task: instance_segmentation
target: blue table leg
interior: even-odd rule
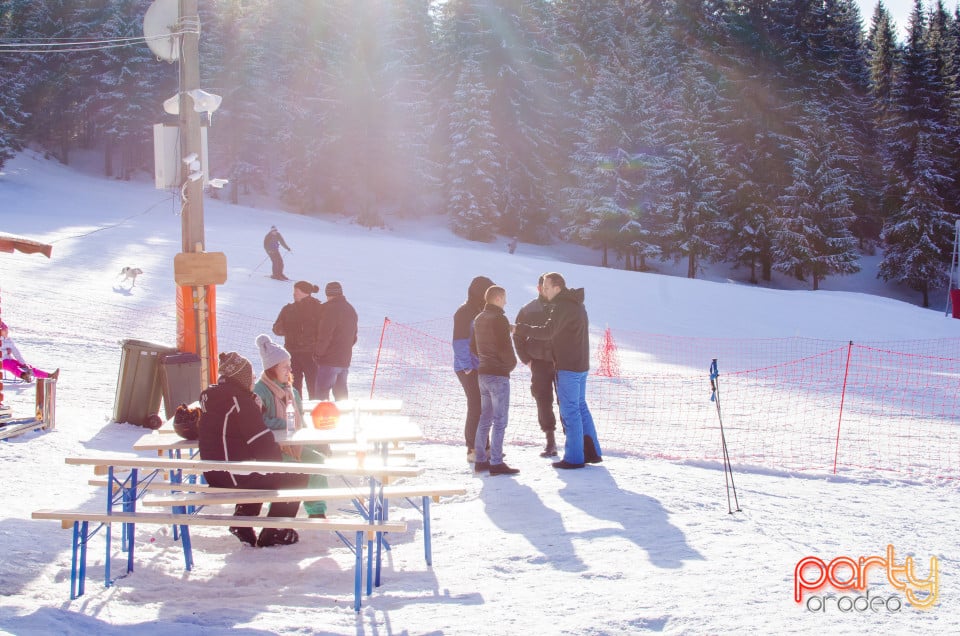
[[[357,530],[354,549],[355,555],[355,572],[354,595],[354,610],[359,613],[361,605],[361,593],[363,565],[362,561],[363,547],[363,532]]]

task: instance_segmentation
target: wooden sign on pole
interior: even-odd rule
[[[177,253],[174,258],[174,274],[176,285],[187,286],[220,285],[227,281],[227,267],[225,254],[221,252],[196,252],[194,253]]]

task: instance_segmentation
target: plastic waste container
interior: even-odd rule
[[[168,353],[161,356],[160,367],[160,376],[164,408],[167,420],[175,415],[177,406],[181,403],[189,404],[199,399],[201,391],[201,360],[197,354],[191,353],[178,352],[173,354]]]
[[[142,426],[157,425],[161,396],[161,387],[159,379],[160,355],[178,352],[175,348],[155,344],[137,340],[123,340],[122,345],[122,354],[116,392],[113,419],[117,422],[128,422]]]

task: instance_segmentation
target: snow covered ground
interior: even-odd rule
[[[464,483],[467,494],[434,507],[434,566],[423,564],[420,517],[412,510],[399,510],[409,524],[386,559],[385,585],[366,598],[359,616],[351,610],[351,555],[329,534],[304,532],[298,545],[271,549],[246,548],[220,529],[195,530],[195,570],[184,572],[181,552],[167,528],[139,528],[136,571],[107,589],[102,584],[102,541],[92,542],[86,596],[69,601],[69,533],[55,523],[29,520],[32,509],[98,505],[88,468],[65,466],[63,456],[128,451],[144,429],[111,421],[120,351],[115,321],[142,309],[136,331],[122,336],[170,343],[174,325],[150,319],[156,307],[173,304],[172,256],[181,249],[180,219],[168,195],[143,182],[118,182],[89,176],[25,152],[9,163],[0,177],[0,230],[54,243],[53,257],[0,254],[2,313],[25,357],[40,368],[60,367],[56,431],[0,442],[0,481],[5,505],[0,513],[0,630],[13,634],[170,634],[618,634],[651,631],[669,633],[952,633],[960,631],[960,539],[954,529],[960,520],[957,483],[850,471],[839,476],[734,467],[741,513],[729,514],[723,471],[717,464],[608,455],[602,465],[568,473],[556,471],[529,446],[508,446],[508,461],[522,470],[517,477],[474,477],[457,443],[415,445],[429,480]],[[722,337],[802,337],[877,341],[959,337],[960,322],[944,317],[942,297],[928,311],[917,307],[915,294],[876,282],[873,271],[828,281],[820,292],[742,285],[743,273],[711,265],[704,280],[602,269],[589,249],[523,246],[510,256],[502,243],[484,245],[460,241],[434,220],[392,222],[392,229],[368,230],[335,218],[321,220],[206,200],[207,250],[227,252],[230,278],[218,291],[218,310],[271,318],[290,297],[290,286],[265,279],[260,242],[269,224],[277,224],[295,250],[287,256],[287,275],[322,283],[340,279],[364,326],[376,326],[383,315],[407,323],[449,316],[473,276],[486,273],[509,291],[508,314],[533,294],[537,274],[553,269],[563,272],[572,287],[585,287],[592,324],[649,333]],[[928,611],[917,610],[877,567],[868,576],[871,603],[834,588],[807,592],[802,605],[794,602],[794,568],[802,558],[885,557],[890,545],[897,565],[913,556],[917,579],[929,576],[931,556],[938,559],[937,603]],[[32,411],[32,387],[6,387],[7,400],[24,414]],[[117,272],[126,264],[145,270],[132,291],[119,284]],[[814,612],[822,595],[848,596]],[[847,581],[851,570],[839,567],[835,578]]]

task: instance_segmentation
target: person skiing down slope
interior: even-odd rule
[[[290,280],[283,274],[284,263],[279,250],[280,246],[284,247],[288,252],[292,251],[276,227],[271,225],[270,231],[265,236],[263,242],[264,249],[271,260],[272,266],[272,273],[271,278],[284,281]]]

